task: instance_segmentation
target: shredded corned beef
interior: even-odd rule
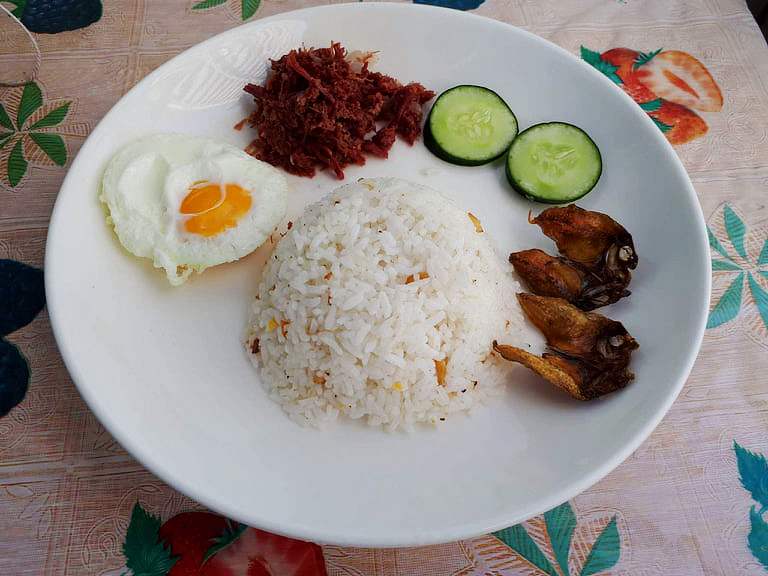
[[[256,108],[247,120],[259,133],[246,150],[251,155],[296,175],[313,177],[317,167],[332,169],[340,180],[344,178],[343,169],[350,164],[364,165],[366,153],[385,159],[398,134],[411,146],[422,132],[422,106],[435,95],[418,83],[403,85],[389,76],[369,71],[367,59],[359,66],[353,66],[346,58],[346,50],[338,43],[332,43],[330,48],[294,50],[271,63],[272,71],[264,86],[249,84],[243,89],[254,97]]]

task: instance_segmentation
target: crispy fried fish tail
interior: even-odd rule
[[[508,345],[501,345],[494,341],[493,348],[501,357],[509,361],[520,363],[528,368],[546,380],[565,391],[573,397],[580,400],[588,400],[582,393],[580,387],[580,378],[576,377],[572,374],[570,369],[565,369],[550,362],[543,358],[521,349]]]

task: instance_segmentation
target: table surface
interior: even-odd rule
[[[465,9],[522,27],[579,54],[581,45],[599,53],[621,46],[645,53],[677,51],[682,71],[708,69],[707,87],[719,86],[723,102],[721,109],[711,93],[707,112],[664,103],[671,111],[645,107],[674,144],[695,185],[709,227],[714,264],[712,310],[702,350],[685,388],[660,426],[631,457],[597,485],[549,514],[499,534],[435,547],[398,550],[346,549],[327,545],[312,562],[296,557],[293,568],[276,569],[262,543],[251,546],[275,574],[321,573],[354,575],[511,574],[742,575],[768,572],[768,465],[762,456],[768,450],[768,46],[742,0],[414,0]],[[201,507],[161,482],[129,456],[109,435],[82,402],[60,359],[45,310],[31,322],[5,336],[27,359],[31,376],[25,399],[0,421],[0,575],[117,575],[126,572],[124,543],[136,502],[162,521]],[[35,81],[25,88],[0,88],[0,160],[0,257],[41,267],[50,212],[68,165],[95,124],[128,89],[155,68],[184,49],[244,21],[327,1],[303,0],[105,0],[101,16],[97,0],[80,3],[96,22],[82,29],[36,35],[43,59]],[[24,37],[0,31],[0,67],[26,49]],[[28,0],[27,8],[19,13],[30,28],[40,27],[45,15],[30,9],[46,3]],[[606,54],[595,61],[609,74],[619,74]],[[66,13],[51,26],[77,26],[76,18]],[[275,539],[285,549],[321,549]],[[670,90],[668,101],[685,101],[686,95]],[[235,566],[232,574],[268,574]],[[19,128],[19,109],[32,110]],[[0,310],[13,308],[13,302],[0,300]],[[613,77],[626,89],[630,78]],[[14,279],[0,273],[0,284]]]

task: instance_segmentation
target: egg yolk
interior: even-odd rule
[[[180,206],[180,213],[187,215],[194,215],[184,222],[185,231],[207,237],[211,237],[237,225],[238,220],[250,210],[252,199],[249,192],[238,185],[230,183],[222,185],[216,183],[203,182],[193,184]]]

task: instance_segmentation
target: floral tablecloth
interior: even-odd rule
[[[768,374],[768,48],[743,0],[412,0],[482,14],[528,29],[581,56],[629,93],[674,144],[693,181],[708,222],[713,265],[713,295],[705,340],[691,377],[667,417],[637,452],[598,485],[542,516],[492,535],[440,546],[397,550],[352,549],[303,543],[266,534],[213,515],[157,479],[129,456],[106,432],[82,402],[59,357],[44,307],[41,269],[49,216],[67,166],[99,119],[137,80],[185,48],[244,21],[324,2],[315,0],[103,0],[2,0],[38,41],[43,58],[35,77],[22,86],[0,89],[0,575],[40,575],[322,574],[339,575],[517,575],[588,576],[592,574],[661,575],[740,575],[768,573]],[[31,57],[29,38],[9,25],[0,28],[0,68]]]

